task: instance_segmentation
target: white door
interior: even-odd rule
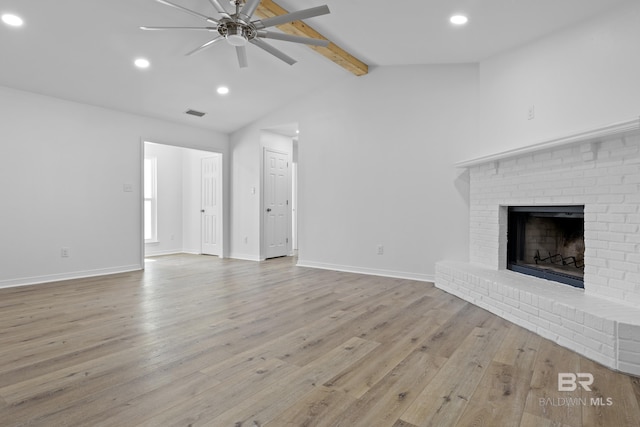
[[[201,254],[221,256],[221,185],[220,156],[202,158],[201,213],[201,231],[202,235],[201,244]]]
[[[289,199],[289,155],[285,153],[265,149],[264,154],[264,226],[265,258],[270,258],[289,255],[289,214],[290,210]]]

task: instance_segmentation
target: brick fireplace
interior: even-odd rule
[[[436,286],[554,341],[610,368],[640,376],[640,120],[635,119],[514,150],[461,163],[456,166],[468,169],[470,182],[470,262],[442,261],[436,265]],[[515,232],[508,224],[510,209],[527,206],[551,209],[555,207],[580,206],[584,219],[584,247],[578,256],[583,257],[583,289],[508,270],[509,244]]]

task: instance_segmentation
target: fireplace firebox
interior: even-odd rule
[[[550,280],[580,288],[584,288],[584,206],[575,206],[512,206],[508,208],[507,233],[507,268],[517,272]]]

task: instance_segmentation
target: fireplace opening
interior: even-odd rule
[[[508,208],[507,249],[507,268],[517,272],[547,279],[584,289],[584,206],[513,206]]]

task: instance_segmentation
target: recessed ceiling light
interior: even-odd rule
[[[468,18],[466,16],[462,15],[454,15],[450,17],[450,22],[455,25],[463,25],[467,23],[468,22]]]
[[[11,26],[18,27],[22,26],[24,22],[23,19],[16,15],[10,14],[3,14],[1,18],[4,23]]]
[[[229,88],[225,86],[221,86],[217,88],[217,93],[221,95],[225,95],[229,93]]]
[[[148,68],[150,65],[150,61],[144,58],[139,58],[134,61],[135,66],[139,68],[144,69]]]

